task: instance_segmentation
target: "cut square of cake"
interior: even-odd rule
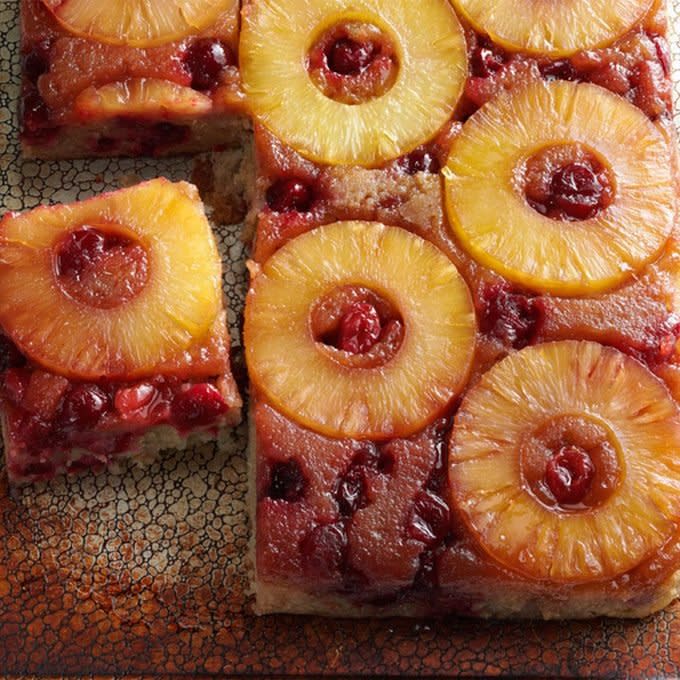
[[[243,86],[254,116],[257,172],[252,210],[253,246],[244,338],[251,385],[251,478],[256,611],[352,616],[463,614],[469,616],[571,618],[647,615],[677,597],[680,568],[680,382],[676,156],[664,6],[649,0],[555,4],[528,2],[329,0],[250,0],[244,7],[240,51]]]
[[[0,222],[0,326],[5,347],[0,396],[7,471],[11,482],[46,480],[58,474],[105,466],[126,457],[150,460],[163,448],[184,448],[191,442],[217,439],[222,430],[239,422],[241,402],[230,368],[230,343],[222,294],[221,259],[195,186],[159,179],[70,205],[44,206],[22,214],[8,213]]]
[[[22,97],[20,118],[21,138],[24,155],[42,158],[64,158],[119,155],[161,155],[230,147],[240,142],[244,126],[238,68],[239,0],[220,0],[105,2],[42,0],[21,0]]]

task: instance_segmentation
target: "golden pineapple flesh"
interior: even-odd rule
[[[237,11],[238,3],[234,0],[114,0],[42,0],[45,5],[65,28],[74,34],[108,43],[142,47],[149,47],[181,39],[189,35],[198,33],[212,24],[224,13]]]
[[[212,109],[212,102],[210,97],[191,88],[179,85],[166,80],[151,78],[133,78],[123,81],[110,83],[100,87],[90,87],[83,91],[76,99],[74,107],[83,119],[95,120],[120,116],[151,117],[155,120],[167,117],[169,112],[174,116],[196,116],[207,113]]]
[[[454,142],[445,168],[446,204],[451,228],[474,259],[516,283],[536,291],[565,295],[588,295],[612,288],[625,280],[657,256],[671,233],[675,214],[675,198],[671,170],[671,149],[668,140],[641,111],[616,95],[594,85],[557,81],[550,83],[536,82],[498,97],[471,116]],[[551,147],[586,149],[606,167],[612,179],[612,201],[590,218],[567,222],[540,213],[529,204],[521,181],[527,161]]]
[[[578,51],[603,47],[613,42],[633,27],[652,8],[653,0],[575,0],[551,2],[540,0],[451,0],[465,18],[480,32],[487,34],[494,40],[508,49],[548,55],[554,57],[570,55]]]
[[[641,364],[614,349],[588,342],[567,341],[530,347],[508,357],[490,370],[467,394],[458,413],[451,442],[449,468],[452,499],[483,549],[498,561],[531,577],[558,582],[583,582],[614,577],[635,567],[657,550],[675,533],[680,515],[680,412],[664,384]],[[566,482],[580,482],[577,469],[564,464],[555,478],[555,462],[574,454],[589,462],[589,479],[576,497],[559,498]]]
[[[303,425],[328,436],[377,439],[407,436],[426,426],[444,411],[465,384],[474,352],[476,325],[470,294],[458,271],[440,251],[424,240],[403,230],[375,223],[343,222],[318,228],[291,241],[256,271],[247,297],[244,329],[247,364],[252,382],[279,411]],[[399,313],[404,330],[400,345],[386,361],[368,366],[356,364],[347,352],[330,346],[314,335],[312,318],[316,305],[335,291],[352,286],[371,291],[371,295],[386,299]],[[365,347],[353,349],[363,353]]]
[[[68,206],[41,207],[25,214],[6,216],[0,223],[0,325],[29,359],[53,372],[78,379],[131,378],[153,373],[155,367],[207,336],[221,307],[221,264],[213,236],[194,186],[159,179]],[[84,244],[79,251],[67,248]],[[100,265],[92,264],[95,254]]]
[[[240,46],[240,62],[244,88],[254,115],[258,121],[304,156],[322,163],[376,166],[410,151],[432,138],[451,116],[462,91],[467,73],[467,61],[464,34],[455,14],[446,0],[397,0],[385,3],[378,0],[262,0],[245,7]],[[351,104],[328,97],[314,83],[308,71],[309,53],[315,41],[342,21],[376,26],[396,47],[398,73],[391,88],[382,95],[363,102]],[[352,76],[332,74],[340,79]]]

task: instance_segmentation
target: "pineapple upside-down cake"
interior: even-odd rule
[[[151,458],[162,448],[183,448],[193,442],[212,439],[239,421],[241,402],[230,368],[230,345],[222,297],[220,256],[194,186],[158,179],[69,206],[45,206],[24,214],[8,213],[0,222],[0,323],[5,354],[1,399],[7,471],[11,481],[24,482],[51,479],[55,474],[104,467],[125,457]]]
[[[255,168],[246,227],[252,245],[243,335],[250,379],[251,487],[256,611],[358,616],[454,614],[539,617],[644,616],[675,599],[680,581],[680,288],[676,216],[677,166],[665,8],[659,0],[574,1],[567,3],[466,0],[223,0],[119,5],[71,0],[23,0],[23,141],[27,154],[42,156],[161,153],[233,146],[243,117],[252,119]],[[56,281],[74,306],[98,293],[100,277],[90,263],[73,275],[71,258],[58,254],[51,278],[41,263],[52,243],[30,213],[21,239],[8,237],[24,218],[12,217],[2,231],[0,323],[16,349],[49,375],[88,380],[106,370],[127,389],[156,353],[182,343],[210,302],[207,272],[188,274],[164,301],[148,305],[160,317],[144,337],[127,326],[119,333],[106,305],[86,347],[56,332],[77,322],[66,307],[45,322]],[[112,235],[89,221],[86,233],[63,237],[60,253],[69,252],[70,239],[103,239],[96,252],[114,251],[111,267],[127,267],[128,279],[112,293],[132,308],[146,304],[136,290],[146,275],[145,257],[128,231]],[[217,152],[199,173],[212,196],[226,192],[223,157]],[[18,291],[29,274],[42,284],[39,304]],[[14,372],[5,371],[5,402],[10,409]]]

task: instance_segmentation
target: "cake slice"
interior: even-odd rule
[[[210,0],[134,2],[21,0],[22,94],[20,124],[24,155],[42,158],[63,158],[117,155],[162,155],[230,147],[240,143],[244,124],[238,69],[239,0]]]
[[[221,430],[239,422],[241,402],[230,368],[230,346],[221,286],[221,259],[195,187],[158,179],[71,205],[45,206],[23,214],[8,213],[0,223],[0,325],[5,350],[0,392],[7,471],[12,482],[44,480],[61,473],[104,466],[124,457],[151,458],[163,448],[186,446],[189,440],[217,438]]]
[[[664,9],[648,0],[594,3],[577,1],[558,7],[519,3],[434,0],[418,4],[418,21],[408,20],[414,3],[373,0],[250,0],[245,4],[241,49],[243,85],[255,118],[256,178],[250,220],[253,236],[250,289],[246,303],[245,342],[251,385],[251,505],[256,611],[368,616],[452,614],[485,617],[573,618],[646,615],[672,602],[679,590],[680,387],[676,154]],[[276,19],[286,13],[286,31]]]

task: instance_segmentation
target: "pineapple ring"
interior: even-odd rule
[[[34,362],[56,373],[75,379],[96,380],[103,378],[130,379],[152,374],[157,366],[206,336],[221,307],[221,263],[210,227],[200,208],[197,192],[191,185],[158,179],[69,206],[43,207],[23,215],[9,216],[0,223],[0,324],[24,354]],[[104,223],[125,225],[126,233],[134,236],[148,253],[148,276],[146,284],[134,298],[115,307],[103,309],[83,304],[64,293],[57,279],[55,263],[56,250],[66,234],[83,226]]]
[[[305,157],[326,164],[355,164],[372,167],[407,153],[432,138],[451,116],[462,93],[467,73],[466,46],[462,26],[446,0],[398,0],[386,3],[375,0],[266,0],[248,5],[244,12],[240,48],[242,81],[254,115],[258,121]],[[391,89],[382,96],[353,106],[325,96],[312,81],[306,69],[306,56],[320,34],[343,20],[373,24],[390,36],[399,56],[399,72]],[[428,29],[421,30],[426,17]],[[298,31],[291,23],[300,25]]]
[[[89,0],[42,0],[42,2],[64,28],[73,34],[106,43],[145,48],[172,42],[200,32],[215,23],[221,14],[231,11],[237,12],[235,0],[161,0],[157,3],[146,0],[131,0],[104,2]]]
[[[331,437],[373,439],[405,437],[415,433],[439,416],[463,388],[470,370],[476,339],[476,321],[469,290],[454,265],[432,244],[404,230],[376,223],[341,222],[318,228],[294,239],[273,255],[255,275],[246,302],[244,337],[249,374],[254,384],[279,411],[304,426]],[[333,359],[325,346],[314,339],[310,318],[314,304],[337,288],[353,284],[370,289],[391,302],[403,319],[405,330],[402,345],[390,360],[376,368],[351,368]]]
[[[167,117],[169,112],[174,116],[199,116],[208,113],[212,108],[212,98],[191,88],[179,85],[166,80],[153,78],[131,78],[124,81],[117,81],[98,87],[91,86],[80,93],[74,103],[74,110],[84,118],[91,120],[130,116],[157,118]]]
[[[452,499],[485,551],[498,561],[533,578],[562,582],[583,582],[614,577],[632,569],[654,553],[676,531],[680,517],[680,467],[676,458],[680,447],[680,413],[666,386],[640,363],[614,349],[590,342],[565,341],[529,347],[497,363],[467,394],[456,417],[450,448],[449,472]],[[545,506],[529,489],[521,470],[523,438],[549,419],[567,415],[599,420],[615,439],[621,472],[619,482],[602,503],[573,514]]]
[[[671,233],[675,216],[675,202],[670,143],[638,108],[598,86],[560,81],[545,83],[537,81],[515,92],[498,96],[469,119],[454,142],[444,171],[446,203],[450,226],[465,248],[476,260],[514,282],[533,290],[567,296],[580,296],[608,290],[621,283],[656,257]],[[564,222],[541,215],[531,207],[517,185],[518,170],[527,159],[544,148],[571,142],[589,147],[609,165],[615,186],[613,202],[593,218],[576,222]]]
[[[575,0],[552,2],[532,0],[451,0],[467,20],[479,31],[487,34],[496,42],[509,49],[560,57],[568,56],[578,51],[603,47],[609,45],[633,27],[651,8],[654,0]]]

